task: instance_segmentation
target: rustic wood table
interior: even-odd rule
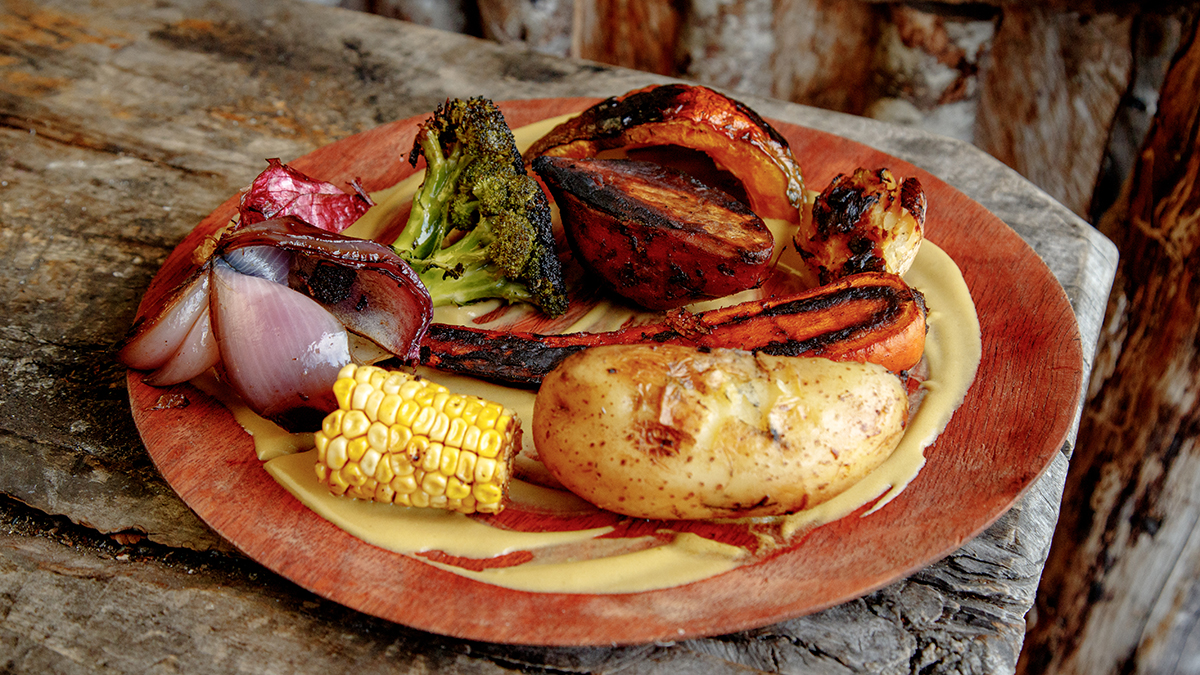
[[[374,16],[284,0],[99,0],[88,2],[10,0],[0,17],[0,364],[0,669],[6,672],[489,673],[586,672],[1005,673],[1013,670],[1055,521],[1072,442],[1012,510],[955,553],[907,579],[830,610],[741,633],[681,642],[610,648],[517,647],[439,637],[361,614],[311,594],[244,557],[197,518],[157,473],[131,419],[123,369],[113,359],[112,345],[126,333],[142,294],[168,253],[202,217],[256,176],[268,157],[292,158],[383,122],[426,114],[447,96],[484,95],[498,100],[619,94],[660,79],[650,75],[531,54]],[[968,145],[920,132],[779,102],[744,98],[765,116],[832,132],[905,159],[942,178],[994,212],[1033,247],[1063,286],[1077,315],[1088,368],[1117,258],[1113,246],[1084,222],[1008,169]]]

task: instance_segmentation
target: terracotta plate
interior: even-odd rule
[[[222,405],[187,384],[163,390],[143,384],[139,372],[129,376],[133,414],[149,451],[166,480],[211,527],[255,560],[309,590],[358,610],[424,630],[468,639],[521,644],[593,645],[683,639],[764,625],[846,602],[903,577],[943,557],[996,521],[1047,467],[1071,428],[1082,382],[1082,360],[1076,321],[1062,289],[1032,249],[994,215],[939,179],[903,161],[843,138],[789,124],[773,122],[802,160],[809,186],[825,186],[837,173],[861,166],[887,166],[899,175],[918,175],[929,196],[928,236],[958,262],[976,303],[982,327],[983,355],[976,382],[945,432],[927,452],[927,466],[900,496],[868,518],[849,517],[815,530],[781,554],[700,582],[653,592],[609,595],[522,592],[469,580],[415,558],[366,545],[314,515],[274,482],[257,461],[250,438]],[[322,148],[290,163],[310,175],[339,184],[359,177],[369,191],[392,185],[412,171],[402,159],[410,148],[419,118],[391,123]],[[148,298],[174,286],[199,239],[229,221],[239,197],[234,195],[182,242],[152,284]],[[513,127],[587,107],[591,98],[508,102],[501,105]],[[427,591],[439,597],[435,603],[421,599]]]

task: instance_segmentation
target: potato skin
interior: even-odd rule
[[[536,399],[532,428],[537,453],[550,472],[572,492],[604,509],[636,517],[659,519],[690,519],[782,515],[814,506],[844,491],[876,467],[896,448],[907,420],[908,399],[900,378],[873,364],[839,363],[820,358],[772,356],[725,349],[703,350],[681,345],[621,345],[591,348],[569,357],[545,379]]]

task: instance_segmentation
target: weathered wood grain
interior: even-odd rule
[[[1008,7],[1005,11],[984,67],[975,140],[984,149],[1011,166],[1080,215],[1088,214],[1115,110],[1128,87],[1132,56],[1130,46],[1132,19],[1129,15],[1064,13],[1038,8]]]
[[[1023,671],[1030,673],[1192,673],[1200,653],[1191,637],[1197,624],[1196,581],[1200,566],[1196,543],[1198,510],[1194,497],[1200,487],[1200,410],[1196,368],[1200,300],[1195,269],[1200,250],[1200,236],[1195,225],[1200,214],[1200,32],[1193,21],[1163,85],[1164,98],[1122,197],[1102,222],[1123,253],[1100,345],[1102,356],[1094,375],[1093,394],[1084,412],[1077,451],[1064,496],[1063,513],[1047,568]]]
[[[6,595],[25,603],[0,622],[4,645],[24,645],[12,672],[81,671],[99,650],[99,635],[130,652],[109,666],[112,671],[278,672],[339,664],[288,646],[315,643],[345,664],[369,666],[381,659],[412,672],[747,672],[912,672],[1012,672],[1024,620],[1052,526],[1066,458],[1006,518],[952,556],[902,583],[819,615],[736,636],[626,650],[521,648],[443,640],[327,607],[265,572],[246,583],[241,560],[187,510],[151,466],[129,417],[120,369],[111,361],[111,345],[123,335],[141,294],[168,252],[203,215],[251,180],[267,157],[293,158],[345,135],[428,111],[447,95],[485,94],[497,99],[618,94],[661,77],[546,57],[354,12],[279,0],[212,2],[197,0],[65,2],[8,0],[0,17],[0,390],[0,490],[47,514],[62,514],[96,533],[148,533],[148,564],[194,554],[207,563],[204,574],[188,574],[187,566],[157,565],[145,582],[112,554],[103,538],[76,538],[69,548],[40,547],[41,535],[69,526],[43,520],[8,540],[24,557],[6,564]],[[860,119],[744,96],[764,114],[852,137],[929,169],[985,204],[1035,246],[1067,289],[1085,335],[1096,335],[1113,263],[1112,249],[1081,221],[1011,171],[961,143]],[[106,585],[93,585],[79,568],[106,568]],[[52,627],[36,613],[66,604],[78,611],[56,613]],[[113,600],[106,615],[86,611],[107,596]],[[154,595],[151,590],[186,589],[186,593]],[[230,587],[246,594],[231,604]],[[9,531],[19,518],[3,517]]]

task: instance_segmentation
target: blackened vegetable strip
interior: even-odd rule
[[[822,356],[835,360],[876,362],[897,373],[915,367],[924,350],[926,309],[923,296],[897,276],[886,273],[864,273],[846,277],[832,284],[793,295],[743,303],[698,314],[671,314],[659,322],[600,333],[581,332],[557,335],[495,331],[433,323],[421,345],[422,364],[455,373],[527,387],[536,387],[545,375],[570,354],[591,346],[651,342],[689,344],[705,347],[731,347],[774,354]]]

